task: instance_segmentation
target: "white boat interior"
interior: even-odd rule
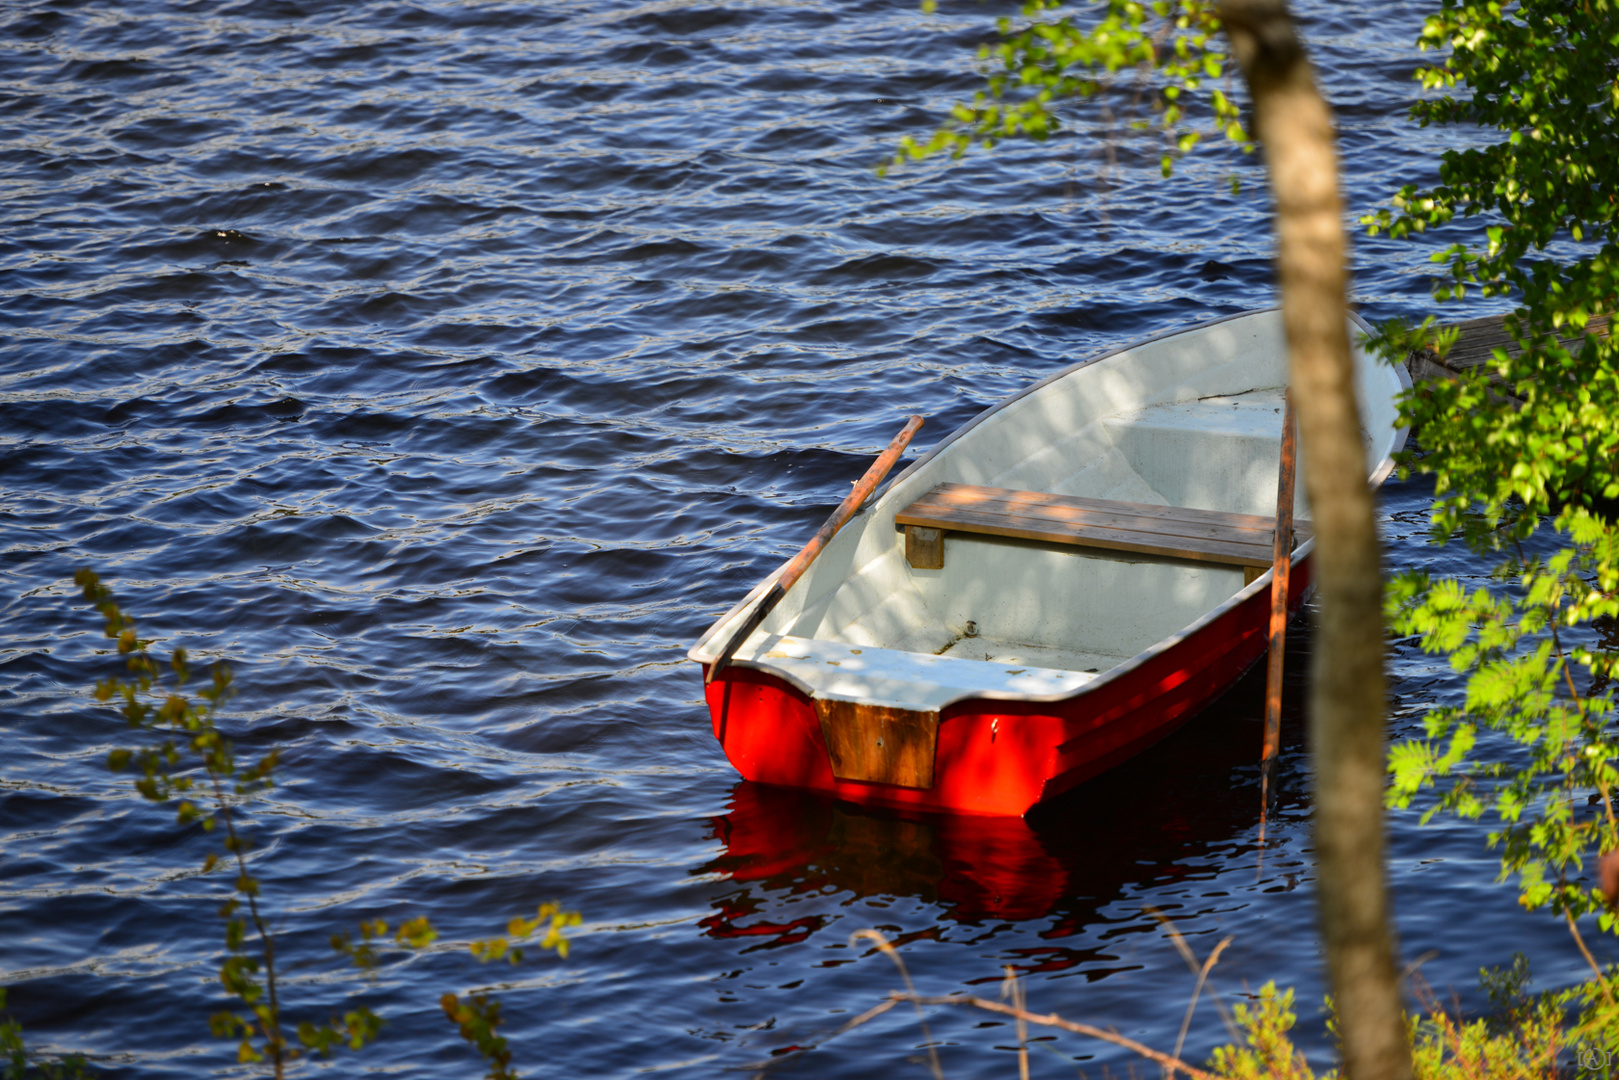
[[[1268,311],[1214,321],[1068,368],[982,414],[919,459],[849,522],[737,653],[732,661],[775,672],[812,696],[930,711],[965,697],[1047,700],[1063,697],[1181,636],[1250,589],[1268,588],[1269,575],[1247,584],[1243,567],[970,533],[951,533],[942,569],[919,569],[909,564],[895,515],[943,482],[1274,517],[1287,355],[1280,313]],[[1395,394],[1409,383],[1404,372],[1365,355],[1356,345],[1357,385],[1370,477],[1381,482],[1406,434],[1396,428]],[[712,661],[772,577],[711,629],[691,650],[693,660]],[[1307,520],[1301,452],[1295,515]]]

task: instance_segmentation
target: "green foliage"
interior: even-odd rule
[[[1434,288],[1442,302],[1469,294],[1516,297],[1520,305],[1505,323],[1517,350],[1497,349],[1491,361],[1450,381],[1427,382],[1402,399],[1402,419],[1419,430],[1424,453],[1407,455],[1402,467],[1435,477],[1435,540],[1457,537],[1498,564],[1486,588],[1405,573],[1387,595],[1393,630],[1417,635],[1426,651],[1445,654],[1467,680],[1464,701],[1428,713],[1423,737],[1392,747],[1390,804],[1405,807],[1426,787],[1438,794],[1422,820],[1438,812],[1495,819],[1489,842],[1500,851],[1502,878],[1515,878],[1525,907],[1548,909],[1566,921],[1594,969],[1589,988],[1604,1015],[1614,1011],[1612,976],[1597,970],[1576,925],[1586,916],[1611,933],[1619,924],[1584,874],[1596,856],[1619,847],[1613,802],[1619,741],[1614,728],[1615,641],[1591,634],[1619,616],[1619,343],[1590,327],[1593,317],[1613,313],[1619,294],[1619,162],[1610,151],[1619,120],[1619,7],[1612,2],[1441,0],[1418,43],[1443,58],[1415,73],[1425,88],[1441,92],[1411,108],[1419,124],[1472,124],[1495,137],[1478,149],[1446,151],[1434,188],[1404,187],[1388,209],[1362,219],[1372,232],[1412,238],[1467,216],[1483,219],[1483,247],[1454,243],[1432,255],[1449,273]],[[1373,342],[1393,359],[1425,346],[1442,355],[1455,339],[1437,340],[1431,319],[1418,328],[1391,322]],[[1544,559],[1525,556],[1524,541],[1550,526],[1561,548]],[[1489,764],[1475,756],[1486,733],[1493,747]]]
[[[1383,352],[1392,357],[1402,358],[1409,354],[1427,351],[1442,361],[1460,338],[1460,328],[1456,326],[1439,327],[1436,317],[1430,315],[1419,324],[1413,326],[1404,319],[1396,317],[1385,322],[1380,329],[1379,341]]]
[[[1488,841],[1501,852],[1501,877],[1515,876],[1525,908],[1547,908],[1570,923],[1592,914],[1604,930],[1615,930],[1615,918],[1600,892],[1581,874],[1594,854],[1619,847],[1613,802],[1617,780],[1612,694],[1579,690],[1579,681],[1604,686],[1614,672],[1614,653],[1563,643],[1567,627],[1614,608],[1615,569],[1592,556],[1588,545],[1575,545],[1544,561],[1513,556],[1498,568],[1494,588],[1464,589],[1460,582],[1409,572],[1396,577],[1387,594],[1389,620],[1396,633],[1417,635],[1425,651],[1448,654],[1452,668],[1467,677],[1462,703],[1434,709],[1425,718],[1426,738],[1402,741],[1391,749],[1389,804],[1405,808],[1419,791],[1432,787],[1438,796],[1422,815],[1424,823],[1439,811],[1476,819],[1492,813],[1496,825]],[[1483,763],[1472,755],[1484,730],[1505,735],[1512,754]]]
[[[1516,1025],[1498,1031],[1487,1020],[1462,1021],[1441,1010],[1433,1010],[1425,1019],[1413,1022],[1413,1071],[1418,1080],[1471,1080],[1489,1078],[1541,1077],[1556,1080],[1560,1075],[1557,1058],[1569,1048],[1561,1005],[1554,1000],[1539,1001]]]
[[[534,918],[515,917],[508,923],[507,936],[470,942],[470,950],[474,956],[485,962],[505,957],[513,964],[520,962],[524,956],[522,948],[512,945],[512,940],[526,940],[543,924],[547,929],[538,944],[539,948],[555,950],[559,956],[565,958],[568,954],[569,944],[563,932],[567,927],[581,924],[582,918],[578,912],[565,912],[555,902],[540,905]]]
[[[1508,969],[1480,970],[1480,985],[1491,1001],[1493,1016],[1466,1022],[1440,1008],[1431,991],[1418,978],[1415,989],[1427,1015],[1412,1022],[1415,1073],[1419,1080],[1467,1080],[1474,1078],[1541,1077],[1552,1080],[1568,1075],[1568,1064],[1581,1065],[1580,1075],[1607,1078],[1611,1073],[1597,1066],[1612,1059],[1604,1048],[1614,1045],[1600,1023],[1591,1023],[1589,1007],[1586,1021],[1570,1028],[1567,1015],[1595,985],[1532,995],[1528,960],[1520,951]]]
[[[464,999],[447,992],[441,999],[441,1006],[450,1021],[457,1026],[461,1036],[489,1062],[488,1080],[517,1080],[518,1074],[511,1070],[511,1055],[505,1038],[495,1031],[502,1022],[499,1001],[482,994],[470,994]]]
[[[297,1032],[300,1042],[306,1047],[319,1054],[326,1055],[336,1046],[345,1045],[352,1050],[359,1050],[379,1036],[383,1021],[372,1011],[363,1007],[346,1012],[341,1019],[334,1017],[323,1025],[316,1025],[306,1021],[299,1024]]]
[[[1509,972],[1481,971],[1481,982],[1499,1011],[1493,1017],[1467,1021],[1447,1013],[1419,982],[1418,993],[1426,1014],[1409,1019],[1415,1080],[1559,1080],[1569,1063],[1612,1061],[1603,1049],[1615,1045],[1609,1031],[1586,1025],[1570,1029],[1565,1018],[1569,1007],[1580,1000],[1587,987],[1539,995],[1528,994],[1528,962],[1519,954]],[[1296,1022],[1292,991],[1278,992],[1273,983],[1266,983],[1248,1004],[1238,1004],[1232,1011],[1242,1042],[1217,1049],[1206,1066],[1209,1072],[1229,1080],[1317,1080],[1304,1057],[1291,1042],[1290,1033]],[[1580,1075],[1606,1078],[1609,1074],[1595,1068]],[[1336,1080],[1337,1072],[1325,1073],[1319,1080]]]
[[[1593,333],[1565,340],[1535,326],[1547,313],[1521,308],[1506,321],[1521,353],[1496,348],[1492,362],[1460,372],[1455,379],[1428,381],[1401,398],[1401,421],[1420,431],[1423,455],[1407,454],[1401,468],[1435,476],[1434,532],[1442,537],[1458,536],[1480,552],[1496,552],[1512,541],[1525,539],[1549,522],[1565,533],[1580,529],[1609,561],[1619,540],[1612,533],[1619,488],[1619,341]],[[1433,347],[1423,334],[1397,326],[1388,326],[1369,343],[1388,356],[1402,359],[1414,346]]]
[[[27,1080],[31,1076],[44,1080],[88,1080],[92,1075],[81,1055],[71,1055],[58,1061],[42,1061],[36,1058],[31,1067],[20,1025],[7,1015],[0,1023],[0,1066],[4,1071],[4,1080]],[[0,986],[0,1012],[6,1008],[7,994],[6,988]]]
[[[1227,58],[1212,42],[1220,27],[1213,3],[1203,0],[1100,0],[1098,17],[1082,20],[1064,12],[1061,0],[1026,0],[1021,24],[1004,17],[997,22],[1001,41],[979,50],[986,69],[986,90],[952,108],[949,120],[924,144],[905,137],[890,165],[946,152],[958,158],[976,143],[989,150],[1000,140],[1021,135],[1043,141],[1061,126],[1056,109],[1062,101],[1104,94],[1116,74],[1133,69],[1139,78],[1132,90],[1133,104],[1147,103],[1155,120],[1132,116],[1128,125],[1135,130],[1159,129],[1166,141],[1160,167],[1168,177],[1175,159],[1187,153],[1206,135],[1220,134],[1251,149],[1236,106],[1224,91],[1207,85],[1225,75]],[[1189,128],[1182,124],[1189,112],[1207,111],[1207,129]]]
[[[1423,86],[1447,92],[1412,106],[1412,115],[1420,124],[1472,124],[1500,136],[1481,148],[1444,152],[1437,187],[1403,187],[1389,208],[1362,219],[1373,235],[1413,236],[1461,217],[1482,217],[1487,229],[1483,248],[1455,243],[1431,256],[1449,272],[1436,289],[1438,299],[1459,299],[1475,286],[1483,296],[1515,296],[1521,304],[1507,325],[1523,354],[1498,350],[1492,364],[1408,400],[1406,418],[1419,425],[1428,454],[1417,467],[1436,476],[1442,502],[1436,525],[1453,532],[1474,506],[1481,517],[1468,539],[1484,544],[1496,524],[1507,523],[1509,535],[1526,536],[1540,519],[1568,505],[1600,510],[1619,496],[1619,369],[1613,340],[1584,332],[1594,316],[1612,313],[1619,288],[1619,164],[1611,149],[1619,123],[1619,6],[1610,0],[1528,0],[1507,6],[1490,0],[1442,0],[1421,31],[1420,47],[1445,53],[1443,60],[1416,73]],[[1505,389],[1523,401],[1521,406],[1498,391]]]
[[[1251,1004],[1238,1003],[1233,1010],[1235,1023],[1244,1033],[1244,1045],[1223,1047],[1216,1050],[1209,1062],[1209,1071],[1232,1080],[1313,1080],[1313,1075],[1304,1056],[1293,1046],[1288,1034],[1298,1019],[1293,1009],[1294,994],[1291,989],[1278,994],[1274,982],[1266,982]]]
[[[389,924],[382,918],[359,923],[360,938],[357,942],[346,932],[334,933],[330,939],[332,950],[350,959],[355,967],[369,972],[378,966],[379,958],[375,944],[388,936]],[[438,933],[426,916],[409,920],[400,926],[393,936],[395,944],[402,948],[425,948],[437,939]]]
[[[1486,215],[1499,222],[1488,229],[1488,246],[1482,251],[1455,244],[1434,259],[1449,264],[1452,280],[1440,297],[1463,296],[1471,282],[1487,297],[1519,290],[1532,308],[1583,324],[1581,316],[1610,307],[1619,270],[1609,255],[1580,260],[1574,273],[1565,265],[1527,260],[1560,237],[1607,246],[1619,239],[1619,208],[1611,194],[1616,165],[1610,150],[1619,113],[1619,82],[1614,79],[1613,58],[1619,43],[1619,7],[1610,0],[1524,0],[1510,5],[1491,0],[1440,0],[1438,12],[1427,19],[1418,41],[1419,48],[1446,54],[1439,63],[1417,70],[1415,77],[1429,90],[1470,90],[1462,100],[1448,93],[1413,104],[1411,114],[1421,125],[1471,124],[1501,132],[1505,137],[1480,149],[1452,150],[1443,154],[1439,186],[1431,189],[1401,188],[1391,211],[1378,212],[1368,223],[1400,237],[1463,216]]]

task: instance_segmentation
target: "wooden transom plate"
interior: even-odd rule
[[[853,702],[815,699],[814,703],[828,751],[833,774],[839,780],[869,782],[923,789],[932,788],[939,714]]]

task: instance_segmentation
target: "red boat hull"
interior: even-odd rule
[[[816,710],[805,694],[774,674],[733,664],[726,666],[705,690],[716,737],[733,765],[747,780],[817,790],[851,802],[995,815],[1018,815],[1135,755],[1171,733],[1232,686],[1267,650],[1270,590],[1262,589],[1121,675],[1101,680],[1070,698],[1048,703],[969,699],[950,705],[940,713],[932,787],[922,789],[835,779]],[[1290,609],[1296,611],[1311,582],[1311,559],[1306,555],[1292,569]]]

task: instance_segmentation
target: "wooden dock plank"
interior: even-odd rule
[[[1408,369],[1413,379],[1419,381],[1455,377],[1460,373],[1493,363],[1495,349],[1501,348],[1514,358],[1522,352],[1509,336],[1504,326],[1505,314],[1495,314],[1441,325],[1441,329],[1458,328],[1461,335],[1443,361],[1431,352],[1414,353],[1408,360]],[[1607,336],[1611,330],[1609,316],[1597,316],[1589,322],[1585,331],[1559,336],[1564,345],[1576,346],[1585,334],[1590,333]],[[1492,374],[1492,383],[1500,379]]]

